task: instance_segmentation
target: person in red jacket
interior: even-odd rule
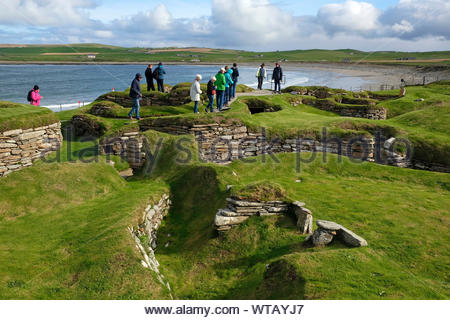
[[[40,91],[39,86],[35,85],[33,89],[30,94],[31,95],[31,99],[30,103],[31,105],[40,106],[40,100],[44,97],[40,96],[39,91]]]

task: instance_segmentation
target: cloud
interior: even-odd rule
[[[273,5],[267,0],[213,0],[212,20],[214,25],[215,34],[226,37],[228,43],[237,45],[241,45],[243,41],[257,45],[263,45],[269,43],[278,44],[279,42],[291,37],[295,37],[298,33],[298,29],[296,19],[290,14]]]
[[[442,37],[447,40],[450,40],[450,1],[446,0],[400,0],[398,4],[386,10],[380,17],[380,23],[387,26],[392,26],[392,36],[396,36],[402,39],[416,39],[429,36],[436,37]]]
[[[332,35],[339,32],[346,33],[358,33],[360,34],[369,32],[373,32],[380,28],[379,17],[382,12],[371,4],[366,2],[359,2],[351,0],[348,0],[341,4],[331,4],[325,5],[319,9],[317,16],[317,23],[321,25],[325,28],[326,32]]]
[[[92,9],[96,7],[96,3],[92,0],[66,0],[62,1],[58,0],[8,0],[2,2],[2,10],[0,10],[0,23],[15,25],[26,24],[36,26],[45,26],[43,27],[70,25],[76,24],[82,26],[88,25],[92,23],[85,9]]]
[[[364,1],[348,0],[342,3],[330,3],[319,8],[316,15],[296,16],[282,9],[269,0],[212,0],[212,10],[210,15],[185,18],[174,18],[167,6],[161,3],[152,9],[111,21],[100,21],[92,19],[89,14],[96,8],[96,0],[8,0],[0,14],[0,25],[6,26],[0,33],[0,42],[18,42],[12,38],[30,42],[96,42],[128,46],[158,47],[163,46],[194,46],[247,49],[259,51],[316,48],[352,48],[364,50],[444,50],[450,48],[450,0],[401,0],[391,7],[381,11],[370,3]],[[420,39],[420,48],[415,44]]]

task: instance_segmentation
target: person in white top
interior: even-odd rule
[[[258,80],[258,89],[260,90],[264,89],[263,88],[264,79],[268,76],[267,75],[265,67],[265,64],[263,63],[258,69],[256,76]]]
[[[191,86],[190,90],[190,94],[191,100],[195,102],[194,113],[198,113],[198,108],[200,100],[200,96],[202,93],[202,91],[200,87],[200,82],[202,78],[202,76],[200,75],[196,75],[196,77],[194,81]]]

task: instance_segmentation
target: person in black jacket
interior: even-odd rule
[[[145,74],[147,85],[147,91],[155,91],[155,89],[153,79],[153,75],[152,64],[149,64],[145,72]]]
[[[142,79],[141,73],[137,73],[134,80],[133,80],[131,85],[130,90],[129,96],[133,99],[134,103],[133,107],[128,115],[129,119],[133,119],[132,116],[135,111],[136,115],[136,120],[140,120],[139,112],[140,106],[139,101],[142,96],[140,82]]]
[[[216,81],[216,77],[213,76],[210,80],[207,85],[207,94],[209,101],[209,102],[205,110],[205,112],[214,112],[213,108],[214,106],[214,97],[216,89],[215,83]]]
[[[279,63],[276,63],[276,66],[273,72],[272,79],[274,82],[275,86],[274,91],[276,93],[280,93],[281,95],[281,82],[283,78],[283,73],[282,68],[281,68]]]
[[[232,98],[235,98],[236,96],[236,90],[239,76],[240,76],[238,68],[236,63],[234,63],[232,68],[233,72],[231,76],[233,81],[233,83],[231,87],[230,88],[230,94]]]

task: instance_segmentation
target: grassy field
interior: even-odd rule
[[[450,62],[450,51],[422,52],[395,52],[391,51],[369,52],[348,49],[342,50],[302,50],[267,52],[254,52],[238,50],[198,48],[163,48],[159,49],[137,48],[126,48],[95,44],[70,44],[68,45],[28,45],[13,47],[0,48],[0,61],[11,62],[70,62],[75,63],[98,62],[146,62],[150,61],[181,62],[189,63],[208,62],[213,63],[234,61],[239,62],[266,62],[279,60],[293,62],[355,62],[418,65],[424,66],[431,65],[441,65],[448,66]],[[88,59],[88,53],[96,54],[96,59]],[[414,58],[407,60],[396,60],[403,58]]]
[[[60,163],[37,163],[32,167],[0,178],[0,299],[168,299],[170,294],[157,281],[154,274],[141,266],[141,258],[126,228],[137,224],[144,207],[165,193],[170,193],[173,205],[158,233],[156,256],[161,264],[161,271],[170,282],[173,296],[179,299],[449,299],[449,242],[450,174],[397,168],[371,163],[356,163],[330,155],[325,163],[319,153],[311,163],[302,163],[301,170],[296,171],[296,154],[278,154],[276,159],[257,157],[226,166],[202,163],[198,158],[197,147],[192,136],[173,136],[149,130],[145,134],[153,151],[157,140],[164,138],[150,175],[138,174],[130,180],[121,179],[117,171],[127,167],[116,158],[116,169],[106,164],[104,156],[88,163],[80,162],[81,154],[93,154],[93,142],[71,142],[65,140]],[[407,97],[382,101],[377,104],[388,109],[389,119],[384,121],[340,117],[335,114],[304,105],[292,106],[290,94],[256,98],[261,101],[281,107],[279,112],[251,114],[247,106],[249,98],[241,97],[227,113],[194,115],[192,104],[164,107],[168,115],[156,118],[149,113],[144,121],[165,121],[169,123],[227,121],[240,121],[255,130],[265,126],[270,135],[320,134],[323,126],[337,134],[372,134],[376,130],[413,140],[419,157],[430,157],[443,163],[448,163],[450,146],[448,130],[450,91],[449,83],[443,82],[423,87],[407,87]],[[216,211],[225,205],[225,199],[232,193],[254,183],[266,184],[277,184],[287,198],[305,202],[316,218],[336,221],[364,237],[369,242],[369,247],[352,249],[336,242],[325,248],[308,248],[301,245],[306,236],[298,234],[293,217],[254,217],[220,237],[214,231],[213,222]],[[105,124],[106,135],[137,128],[137,124],[122,118],[124,109],[110,117],[91,117]],[[56,114],[63,121],[68,121],[74,114],[87,114],[93,105]],[[188,164],[175,160],[186,159],[187,151],[193,157]],[[183,139],[183,150],[177,146],[179,137]]]

